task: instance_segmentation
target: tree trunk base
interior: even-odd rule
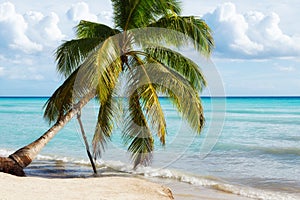
[[[25,176],[25,171],[24,173],[23,168],[18,165],[15,161],[10,158],[4,157],[0,157],[0,172],[2,172],[18,176]]]

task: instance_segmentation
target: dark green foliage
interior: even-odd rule
[[[130,29],[146,27],[149,24],[156,21],[158,17],[164,16],[171,12],[178,14],[180,14],[180,10],[181,11],[179,2],[175,0],[112,0],[114,12],[114,16],[115,26],[125,31]]]

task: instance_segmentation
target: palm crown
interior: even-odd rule
[[[120,78],[126,76],[128,91],[125,100],[128,106],[128,111],[125,115],[123,137],[133,158],[135,167],[139,164],[148,164],[151,159],[151,153],[154,148],[153,129],[164,146],[166,137],[166,124],[164,114],[158,98],[158,93],[168,96],[177,109],[196,132],[200,133],[204,123],[204,118],[199,93],[205,85],[205,79],[197,64],[171,47],[181,47],[190,44],[200,53],[209,56],[214,45],[210,29],[204,21],[192,16],[180,17],[180,3],[175,0],[112,0],[114,13],[114,29],[103,24],[85,21],[81,21],[76,27],[76,39],[64,42],[56,51],[57,71],[67,77],[65,81],[54,93],[45,105],[45,111],[44,115],[50,122],[58,120],[80,99],[89,93],[95,92],[95,96],[99,101],[100,106],[93,140],[94,154],[100,156],[105,147],[106,142],[110,139],[114,124],[114,119],[118,111],[114,94]]]

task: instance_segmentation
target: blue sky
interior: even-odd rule
[[[226,96],[257,96],[261,95],[274,96],[300,96],[300,26],[297,25],[300,18],[300,4],[297,0],[277,1],[266,0],[260,1],[242,1],[234,0],[227,2],[216,0],[206,1],[202,0],[183,1],[183,15],[194,15],[203,17],[212,29],[216,43],[216,47],[211,59],[218,70],[222,79]],[[0,96],[50,96],[63,80],[56,72],[53,53],[58,45],[64,40],[68,40],[74,37],[73,27],[82,19],[100,22],[111,25],[112,11],[110,1],[106,0],[96,1],[78,1],[74,0],[62,1],[13,0],[9,1],[0,0]]]

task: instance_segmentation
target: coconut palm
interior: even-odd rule
[[[56,51],[57,68],[58,72],[65,76],[66,80],[54,93],[46,103],[44,117],[50,122],[56,122],[60,128],[67,123],[66,119],[75,116],[89,100],[95,97],[100,105],[96,127],[92,143],[95,157],[100,156],[111,136],[114,126],[114,121],[119,111],[116,98],[116,90],[121,79],[126,80],[127,92],[122,102],[127,104],[127,110],[123,117],[123,139],[132,155],[135,168],[140,164],[148,164],[151,160],[151,153],[154,149],[154,132],[164,146],[166,139],[166,121],[159,101],[158,94],[168,96],[177,109],[195,131],[200,133],[204,123],[203,111],[199,95],[206,83],[204,77],[197,64],[174,49],[190,45],[201,54],[209,56],[214,45],[210,29],[204,21],[194,16],[181,16],[180,2],[176,0],[112,0],[114,15],[114,28],[106,25],[82,20],[76,27],[76,39],[64,42]],[[37,144],[25,148],[9,156],[22,167],[27,166],[36,155],[40,149],[34,150],[35,154],[30,153]],[[22,164],[25,157],[29,161]],[[45,145],[47,141],[41,141]]]

